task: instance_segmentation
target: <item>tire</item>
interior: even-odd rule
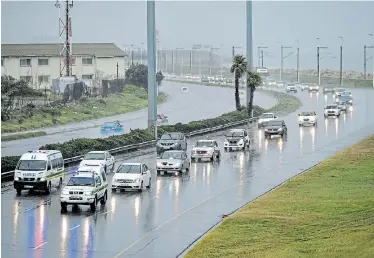
[[[22,189],[20,188],[16,188],[16,191],[17,195],[21,195],[22,191]]]
[[[62,178],[59,179],[59,185],[58,183],[57,189],[60,189],[62,186]]]
[[[104,167],[105,174],[107,174],[107,166]]]
[[[149,183],[147,187],[146,188],[150,189],[151,187],[151,177],[149,180]]]
[[[46,194],[50,194],[51,192],[52,186],[50,181],[47,186],[46,193]]]
[[[95,212],[96,211],[97,201],[97,197],[95,197],[94,202],[90,204],[90,208],[92,212]]]
[[[116,189],[112,189],[112,193],[116,193]]]
[[[219,151],[216,157],[218,159],[222,158],[221,157],[221,155]]]
[[[61,208],[61,213],[66,213],[67,211],[67,204],[62,202],[60,202]]]
[[[141,188],[137,191],[142,192],[143,190],[143,182],[142,180],[140,187]]]
[[[224,151],[227,151],[227,148],[225,146]]]
[[[102,205],[105,205],[107,200],[107,193],[106,191],[103,197],[100,201],[101,206]]]
[[[214,160],[214,156],[212,154],[212,158],[211,156],[210,160],[212,163]]]

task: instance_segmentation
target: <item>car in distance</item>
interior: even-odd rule
[[[337,104],[340,110],[340,111],[347,112],[347,110],[349,106],[349,104],[347,102],[340,100],[336,101],[335,104]]]
[[[330,93],[334,93],[334,85],[329,84],[325,84],[323,87],[323,93],[325,94]]]
[[[282,137],[286,135],[287,133],[287,127],[284,120],[280,120],[276,119],[278,120],[273,120],[268,122],[264,130],[264,134],[265,138],[270,137],[273,135],[279,135]]]
[[[221,153],[218,144],[215,140],[198,140],[191,150],[191,161],[199,160],[208,159],[213,162],[214,158],[218,159],[221,157]]]
[[[91,167],[102,166],[104,169],[106,173],[111,172],[114,170],[115,159],[114,158],[108,151],[91,151],[86,154],[82,159],[79,166]]]
[[[338,105],[334,104],[330,104],[332,105],[327,105],[324,109],[324,117],[326,118],[330,116],[333,116],[340,117],[340,114],[341,110]]]
[[[353,95],[351,91],[343,91],[341,94],[341,96],[347,96],[352,97]]]
[[[116,122],[108,122],[104,123],[101,127],[101,133],[105,134],[106,133],[123,133],[124,130],[123,125],[121,125],[119,121],[114,121]]]
[[[168,123],[168,117],[163,114],[158,114],[157,117],[157,124],[160,125]]]
[[[258,122],[258,128],[261,128],[266,126],[266,123],[270,121],[279,118],[273,113],[264,113],[259,117]]]
[[[281,81],[278,81],[276,84],[277,87],[281,88],[285,86],[285,82]]]
[[[338,97],[346,90],[343,88],[335,88],[334,91],[335,96]]]
[[[292,92],[297,93],[297,88],[295,84],[287,84],[286,88],[286,92]]]
[[[182,150],[174,150],[170,151],[166,151],[162,153],[160,157],[157,158],[157,174],[161,175],[161,176],[165,174],[173,174],[177,176],[181,173],[187,173],[190,169],[190,160],[188,157],[186,152]]]
[[[240,148],[244,150],[245,150],[245,148],[250,146],[250,140],[247,131],[244,129],[232,129],[225,133],[224,148],[225,151],[234,149],[235,148]]]
[[[139,192],[143,191],[144,185],[147,189],[151,187],[151,173],[148,167],[143,163],[122,163],[115,172],[115,173],[112,179],[112,192],[115,192],[118,188],[118,190],[122,190],[139,191]]]
[[[353,98],[348,95],[341,95],[335,99],[335,103],[337,104],[342,103],[348,105],[353,105]]]
[[[208,77],[204,76],[202,77],[201,78],[201,82],[204,83],[209,83],[209,81]]]
[[[313,126],[317,125],[317,116],[315,112],[314,111],[310,111],[308,112],[303,112],[300,114],[298,114],[298,120],[299,126],[308,125],[313,125]]]
[[[157,154],[160,154],[168,150],[187,150],[187,140],[184,134],[179,132],[171,132],[169,133],[165,133],[161,136],[156,145]]]
[[[273,87],[277,86],[277,85],[276,81],[272,79],[268,79],[266,82],[267,85]]]
[[[309,89],[309,83],[301,83],[300,86],[301,91],[303,91]]]
[[[309,92],[318,92],[319,90],[319,85],[318,85],[315,83],[310,83],[308,89]]]
[[[67,212],[67,205],[89,205],[92,212],[94,212],[99,201],[100,201],[101,205],[105,205],[107,200],[108,195],[107,192],[108,184],[104,173],[97,173],[93,171],[87,171],[83,171],[73,174],[69,181],[62,191],[60,197],[61,212]]]

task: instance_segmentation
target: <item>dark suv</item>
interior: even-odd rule
[[[168,150],[187,150],[187,140],[184,134],[179,132],[171,132],[169,133],[165,133],[161,136],[156,145],[157,154],[160,154]]]

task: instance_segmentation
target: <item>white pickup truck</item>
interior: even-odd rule
[[[112,172],[113,172],[114,168],[115,160],[113,156],[107,151],[91,151],[86,154],[83,158],[80,164],[80,168],[81,166],[88,167],[103,167],[105,171],[105,173]]]
[[[317,116],[315,112],[313,111],[311,112],[302,112],[302,113],[298,115],[298,120],[299,126],[302,126],[307,124],[310,125],[316,126],[317,124]]]

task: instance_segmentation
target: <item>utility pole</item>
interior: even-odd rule
[[[364,71],[365,81],[367,81],[367,62],[370,58],[371,57],[367,57],[367,49],[369,49],[374,48],[374,46],[370,46],[364,45]]]
[[[341,39],[340,52],[340,68],[339,77],[340,85],[342,88],[343,84],[343,39],[344,41],[343,37],[339,36],[340,37],[337,37]]]
[[[215,50],[219,50],[219,48],[213,48],[211,45],[210,49],[209,60],[209,72],[211,76],[212,74],[212,69],[213,55],[213,51]]]
[[[374,86],[374,52],[373,50],[372,59],[372,78],[373,88]],[[373,43],[372,47],[374,51],[374,33],[372,34],[367,34],[372,37],[373,37]]]
[[[221,43],[220,54],[220,77],[222,81],[223,79],[223,46]]]
[[[268,49],[268,47],[264,46],[258,46],[258,67],[263,67],[263,57],[262,53],[263,55],[263,50],[261,49]]]
[[[300,64],[299,62],[299,53],[300,55],[299,46],[299,42],[300,41],[296,40],[297,44],[297,79],[296,77],[298,84],[300,81],[299,65]]]
[[[116,69],[117,68],[116,73],[117,81],[119,78],[119,65],[117,61]]]
[[[265,51],[261,50],[261,67],[264,67],[264,52]]]
[[[252,12],[252,1],[247,0],[246,3],[246,48],[247,70],[247,74],[253,71],[252,65],[253,67],[253,46],[252,29],[253,25]],[[251,111],[250,108],[251,104],[253,107],[253,103],[251,103],[252,89],[248,84],[248,79],[246,83],[247,88],[246,97],[246,103],[248,115],[248,117],[253,117],[253,108]],[[248,76],[245,77],[248,78]]]
[[[196,57],[195,59],[196,54],[196,50],[202,49],[200,48],[203,47],[199,44],[195,44],[193,45],[192,46],[192,51],[191,58],[192,56],[191,60],[192,58],[191,65],[191,73],[193,73],[193,66],[195,66],[196,62]],[[200,58],[197,59],[200,60]],[[200,71],[199,72],[200,74]]]
[[[134,44],[132,44],[131,46],[130,44],[131,50],[131,64],[133,67],[134,63],[134,52],[133,48]]]
[[[191,76],[192,74],[192,51],[190,51],[190,62],[189,63]]]
[[[289,47],[281,45],[281,56],[280,60],[281,58],[280,62],[281,60],[280,75],[280,81],[282,81],[283,70],[284,64],[284,59],[285,59],[294,53],[295,52],[292,52],[286,56],[284,58],[284,49],[292,49],[292,47]]]
[[[156,72],[156,37],[155,14],[155,1],[147,1],[147,42],[148,74],[148,129],[156,139],[158,138],[157,131],[157,95]]]
[[[174,51],[173,49],[171,55],[172,53],[172,72],[174,75]]]

